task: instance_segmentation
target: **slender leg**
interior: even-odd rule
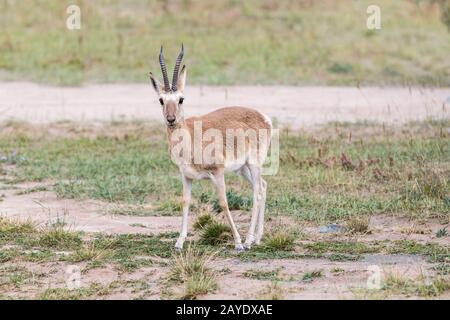
[[[244,246],[248,249],[250,249],[252,245],[255,241],[255,232],[259,214],[259,204],[262,199],[261,190],[260,192],[261,186],[261,171],[259,167],[250,165],[248,167],[250,171],[252,179],[253,187],[253,203],[252,214],[248,233],[246,239]]]
[[[245,250],[242,245],[241,239],[230,212],[228,206],[226,195],[226,189],[224,176],[224,172],[221,171],[211,176],[211,180],[214,182],[216,189],[217,195],[219,199],[219,203],[226,216],[232,230],[233,235],[235,243],[235,249],[239,251]]]
[[[183,189],[183,212],[182,225],[180,235],[175,245],[175,249],[181,250],[183,247],[184,242],[187,236],[188,220],[189,210],[191,198],[192,180],[182,175]]]
[[[259,209],[256,234],[255,243],[255,244],[259,245],[263,236],[264,230],[264,215],[265,209],[266,195],[267,185],[266,181],[261,178],[261,190],[262,198],[259,204]]]

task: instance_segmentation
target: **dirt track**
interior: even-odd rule
[[[235,105],[252,106],[264,112],[281,123],[297,128],[335,121],[373,121],[389,123],[400,123],[431,118],[449,117],[450,89],[392,88],[309,87],[255,86],[223,87],[189,86],[185,94],[186,98],[185,110],[186,116],[203,114],[223,106]],[[37,123],[44,123],[67,120],[73,121],[135,119],[160,121],[161,117],[160,109],[154,92],[150,85],[140,84],[90,85],[76,88],[68,87],[52,87],[33,84],[17,82],[13,83],[0,83],[0,120],[16,120]]]

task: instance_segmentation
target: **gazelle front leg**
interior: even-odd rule
[[[176,250],[181,250],[183,247],[183,245],[187,236],[188,219],[190,203],[191,199],[192,179],[190,179],[182,175],[183,191],[183,213],[181,230],[180,235],[175,245]]]
[[[224,171],[219,171],[219,172],[211,176],[211,179],[215,185],[218,198],[219,198],[219,203],[222,210],[223,210],[230,225],[234,239],[235,245],[235,249],[238,251],[243,251],[244,249],[243,244],[242,246],[241,238],[235,225],[231,214],[229,210],[226,195],[226,189],[224,175]]]

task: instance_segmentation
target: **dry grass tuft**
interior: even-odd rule
[[[258,298],[264,300],[283,300],[285,297],[285,293],[283,289],[279,283],[277,282],[272,282],[272,283],[262,290],[259,295]]]
[[[205,252],[193,247],[190,244],[186,249],[181,252],[174,255],[174,257],[169,276],[169,280],[181,282],[184,286],[184,291],[180,299],[195,299],[200,295],[206,294],[217,289],[217,283],[215,279],[215,274],[210,265],[216,255],[216,253]]]
[[[104,246],[99,247],[95,242],[89,242],[85,244],[79,248],[71,255],[70,260],[74,262],[88,261],[95,262],[102,261],[106,259],[111,256],[114,252],[110,249],[114,244],[113,240],[110,243]]]
[[[73,232],[69,230],[65,229],[63,225],[55,224],[46,229],[43,230],[39,237],[39,245],[46,247],[49,247],[61,249],[65,249],[78,248],[82,244],[82,240],[79,232]]]
[[[410,195],[413,197],[427,197],[439,199],[444,199],[448,194],[449,187],[446,173],[442,173],[435,170],[432,169],[428,170],[422,170],[415,175],[414,179],[414,183],[410,191]]]
[[[346,228],[349,232],[354,233],[365,233],[369,232],[370,217],[366,216],[359,217],[357,216],[352,216],[346,223]]]
[[[421,226],[416,223],[412,223],[412,224],[405,226],[401,227],[400,230],[401,233],[409,235],[414,234],[428,234],[432,231]]]
[[[0,216],[0,233],[31,233],[36,231],[36,223],[35,223],[29,219],[22,221],[18,219],[15,219],[4,216]]]

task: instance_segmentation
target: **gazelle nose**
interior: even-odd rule
[[[174,123],[176,118],[174,117],[176,116],[167,116],[167,121],[171,124],[173,124]]]

